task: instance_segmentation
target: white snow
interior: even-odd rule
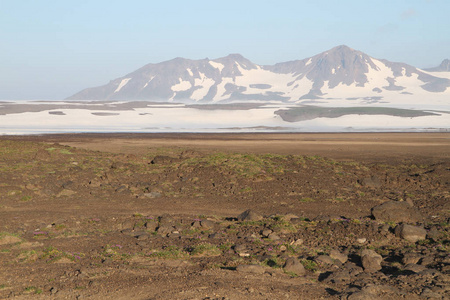
[[[436,77],[450,79],[450,72],[428,72],[423,70],[419,70],[425,73]]]
[[[175,92],[184,91],[189,90],[192,86],[192,84],[188,81],[183,81],[182,78],[179,78],[179,80],[180,82],[171,87],[171,90]]]
[[[193,77],[193,72],[192,71],[189,67],[187,70],[191,77],[192,75]]]
[[[124,78],[126,79],[122,79],[122,80],[114,92],[115,93],[119,92],[132,78]]]
[[[57,111],[62,111],[66,115],[53,115],[46,111],[0,115],[0,134],[19,134],[65,132],[181,132],[185,131],[206,132],[241,131],[237,129],[225,129],[229,128],[246,128],[261,126],[283,127],[290,131],[312,132],[317,131],[381,131],[385,130],[408,131],[418,131],[429,130],[429,128],[450,130],[450,106],[448,102],[440,106],[435,105],[435,109],[449,111],[440,115],[409,118],[379,115],[374,116],[366,115],[348,115],[337,118],[319,118],[312,120],[297,122],[285,122],[279,116],[273,115],[276,110],[288,108],[286,104],[277,105],[273,104],[254,109],[244,110],[206,110],[187,108],[183,105],[168,105],[164,104],[126,110],[108,110],[93,106],[96,110],[63,107]],[[105,116],[93,115],[93,112],[115,113],[119,115]],[[423,110],[430,106],[424,105]]]
[[[312,62],[312,58],[308,58],[310,59],[305,63],[305,66],[307,66],[311,64]]]
[[[209,61],[209,64],[213,67],[219,70],[219,72],[222,72],[223,68],[224,70],[224,65],[220,63],[212,61]]]
[[[155,77],[156,76],[152,76],[144,86],[142,89],[143,89],[148,86],[148,85]]]
[[[247,70],[243,68],[238,64],[237,67],[242,76],[237,76],[235,80],[235,85],[246,87],[244,94],[257,94],[271,92],[280,92],[284,94],[291,92],[293,87],[286,84],[293,81],[296,78],[291,74],[286,74],[276,73],[263,69],[259,67],[255,69]],[[262,90],[257,88],[250,87],[250,85],[259,84],[266,84],[270,83],[271,87],[267,89]]]
[[[335,68],[332,69],[332,74],[335,74],[336,72]]]

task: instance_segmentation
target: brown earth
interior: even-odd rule
[[[314,299],[318,298],[367,299],[374,297],[385,299],[448,298],[450,277],[449,234],[450,200],[450,134],[432,133],[388,134],[87,134],[32,136],[0,136],[0,298],[16,297],[20,298],[167,299]],[[370,209],[387,201],[404,202],[419,212],[423,218],[404,222],[427,229],[427,237],[413,243],[394,234],[398,221],[374,219]],[[383,258],[374,269],[364,263],[362,249],[373,249]],[[283,265],[290,257],[300,262],[307,271],[293,271]],[[240,220],[235,218],[247,208],[257,212],[253,219]],[[336,251],[349,259],[343,263],[335,258]]]

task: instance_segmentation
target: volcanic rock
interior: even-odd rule
[[[372,214],[374,218],[378,221],[382,221],[389,222],[389,221],[398,223],[402,222],[413,223],[419,222],[423,219],[419,211],[406,202],[393,201],[389,201],[377,206],[372,209]]]

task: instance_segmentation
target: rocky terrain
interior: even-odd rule
[[[450,295],[450,219],[450,166],[448,157],[430,158],[409,155],[398,159],[333,159],[315,155],[263,153],[182,147],[149,147],[144,151],[111,153],[106,140],[102,142],[102,151],[65,146],[44,137],[35,140],[1,137],[0,145],[0,298],[111,299],[433,299],[448,299]]]

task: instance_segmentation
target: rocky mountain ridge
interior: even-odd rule
[[[268,101],[289,102],[316,101],[320,99],[369,99],[380,100],[387,98],[423,97],[429,95],[441,94],[450,95],[450,79],[433,70],[424,71],[403,63],[398,63],[372,57],[362,52],[342,45],[306,59],[280,63],[269,66],[258,65],[238,54],[233,54],[214,60],[205,59],[197,60],[179,58],[155,64],[148,64],[137,70],[122,77],[113,80],[103,86],[85,89],[66,99],[71,100],[146,100],[170,102],[175,101],[206,103],[241,101]]]

